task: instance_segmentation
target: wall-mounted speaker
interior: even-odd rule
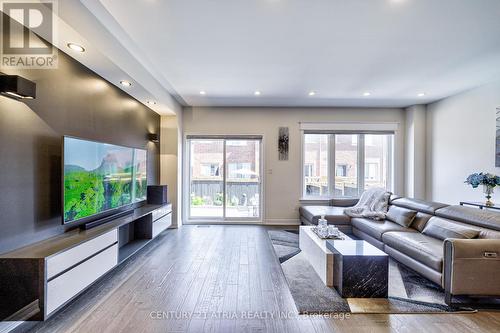
[[[148,204],[152,204],[159,205],[168,203],[168,185],[149,185],[147,188],[147,202]]]

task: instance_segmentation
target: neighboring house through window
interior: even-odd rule
[[[314,168],[313,164],[309,163],[306,163],[304,166],[304,176],[307,177],[313,177],[314,175]]]
[[[303,162],[303,197],[358,197],[366,189],[374,187],[381,187],[392,191],[393,181],[393,142],[394,134],[354,133],[350,134],[340,133],[304,133]]]
[[[206,177],[212,177],[219,176],[219,164],[215,163],[205,163],[200,165],[200,175]]]
[[[343,164],[341,165],[337,165],[336,168],[336,176],[339,177],[346,177],[347,175],[347,165]]]

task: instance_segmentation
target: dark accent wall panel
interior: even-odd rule
[[[15,74],[36,82],[37,86],[37,96],[36,100],[17,101],[0,96],[0,253],[8,251],[64,232],[61,222],[61,144],[63,135],[67,135],[139,148],[148,148],[148,184],[157,184],[159,180],[159,146],[146,140],[147,133],[159,133],[160,123],[160,116],[64,53],[59,51],[59,69],[51,70],[8,70],[4,74]]]

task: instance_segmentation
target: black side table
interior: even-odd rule
[[[480,208],[478,209],[482,209],[486,208],[487,209],[500,210],[500,205],[496,205],[496,204],[492,206],[488,206],[483,203],[479,202],[470,202],[464,201],[459,203],[462,206],[468,205],[466,206],[472,206]]]
[[[334,286],[343,298],[388,298],[388,255],[374,246],[363,240],[330,240],[326,242],[327,248],[334,254],[333,265],[333,282]]]

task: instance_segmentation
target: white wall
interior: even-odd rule
[[[182,179],[181,175],[182,165],[182,114],[180,111],[177,116],[161,116],[160,143],[160,183],[164,185],[168,185],[168,192],[169,200],[172,204],[172,226],[174,227],[181,224],[180,216],[182,216],[181,212],[182,196]]]
[[[405,155],[405,196],[413,198],[425,199],[426,195],[426,123],[426,105],[415,105],[406,109],[406,132]]]
[[[470,173],[483,171],[500,174],[500,168],[495,168],[495,143],[496,129],[495,118],[496,108],[500,106],[500,80],[493,83],[456,95],[428,105],[427,110],[427,136],[428,140],[427,159],[427,199],[446,203],[455,204],[464,200],[485,201],[482,189],[473,189],[463,182]]]
[[[183,112],[183,125],[184,135],[204,134],[208,135],[247,134],[264,135],[264,167],[265,171],[264,180],[264,222],[271,224],[289,224],[298,222],[298,209],[302,193],[301,184],[301,140],[299,126],[299,122],[332,122],[336,121],[383,122],[396,122],[400,124],[395,140],[395,188],[397,193],[404,193],[404,161],[405,117],[402,109],[308,108],[185,108]],[[278,130],[279,126],[288,126],[290,131],[290,148],[288,161],[279,161],[277,149],[278,141]]]

